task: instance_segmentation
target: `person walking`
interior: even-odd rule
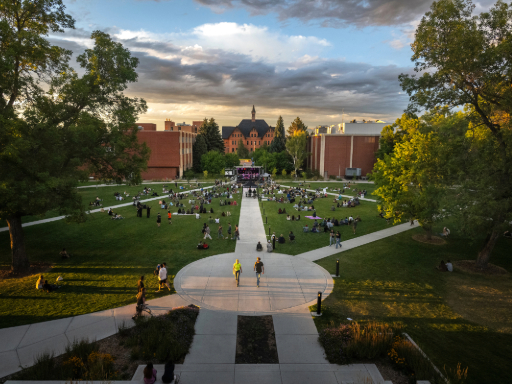
[[[157,221],[157,226],[160,227],[161,223],[161,216],[159,212],[157,215],[157,219],[156,223]]]
[[[208,225],[206,225],[205,230],[204,234],[205,233],[204,239],[209,238],[211,241],[212,239],[210,233],[210,229]]]
[[[264,265],[259,256],[257,258],[256,262],[254,266],[254,270],[256,274],[257,284],[258,289],[260,285],[260,283],[261,274],[264,274]]]
[[[159,271],[159,289],[156,291],[154,292],[160,292],[165,284],[169,290],[170,291],[171,291],[169,283],[167,281],[167,275],[166,262],[162,263],[161,267]]]
[[[240,240],[240,236],[238,226],[237,224],[235,227],[235,239]]]
[[[329,246],[331,246],[335,241],[335,235],[334,230],[331,230],[329,235],[330,237]]]
[[[171,217],[172,219],[172,215],[169,209],[168,214],[168,223],[171,224],[172,224]]]
[[[138,290],[138,292],[142,292],[140,291],[145,288],[144,283],[144,276],[142,275],[139,280],[137,284]]]
[[[223,230],[222,225],[219,225],[218,230],[218,239],[223,239]]]
[[[228,223],[228,228],[227,232],[228,234],[228,238],[231,239],[232,229],[231,223]]]
[[[240,275],[242,272],[242,267],[240,263],[239,264],[239,259],[236,259],[236,260],[233,266],[233,274],[235,275],[235,279],[237,284],[237,287],[239,287],[240,279]]]
[[[147,218],[150,218],[150,211],[151,209],[148,205],[147,207]]]
[[[356,234],[356,230],[358,221],[359,220],[355,219],[352,224],[353,228],[353,232],[354,236]]]
[[[336,249],[338,248],[338,244],[340,248],[342,247],[340,242],[341,240],[341,236],[339,231],[337,231],[335,236],[336,240]]]

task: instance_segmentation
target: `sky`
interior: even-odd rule
[[[400,88],[398,77],[401,73],[413,73],[411,44],[417,24],[430,5],[429,0],[64,0],[66,11],[76,19],[75,29],[49,36],[52,43],[72,50],[75,56],[91,45],[90,35],[93,30],[104,31],[128,48],[140,61],[137,70],[139,77],[125,92],[128,96],[144,98],[148,105],[147,113],[139,117],[139,122],[155,123],[161,131],[167,118],[178,123],[213,117],[220,126],[236,126],[243,118],[251,118],[252,105],[256,107],[256,118],[265,120],[273,127],[281,114],[287,127],[298,115],[309,128],[322,124],[336,124],[354,119],[393,121],[402,114],[408,103],[408,97]],[[482,3],[476,3],[477,11],[489,5]]]

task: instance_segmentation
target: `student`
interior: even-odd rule
[[[44,281],[43,275],[40,275],[36,283],[36,289],[43,289]]]
[[[291,242],[295,240],[295,236],[291,230],[289,234],[289,239]]]
[[[262,251],[263,249],[261,243],[262,242],[258,242],[256,250],[258,251]]]
[[[329,236],[329,246],[331,246],[335,241],[335,235],[334,230],[331,230]]]
[[[257,283],[257,287],[259,288],[260,282],[261,274],[264,274],[264,265],[262,261],[261,263],[261,258],[259,257],[258,256],[254,266],[254,270],[256,274]]]
[[[218,239],[223,239],[223,229],[222,225],[219,225],[218,230]]]
[[[238,225],[235,225],[235,239],[240,240],[240,235],[238,227]]]
[[[167,274],[166,263],[162,263],[162,265],[159,271],[159,280],[160,286],[158,290],[154,292],[160,292],[165,284],[170,292],[171,291],[169,283],[167,281]]]
[[[232,228],[231,223],[228,223],[228,228],[227,232],[228,234],[228,238],[232,239],[231,238]]]
[[[446,267],[448,272],[453,272],[453,265],[450,260],[447,260]]]
[[[239,259],[236,259],[236,260],[233,266],[233,273],[235,276],[237,287],[239,287],[240,279],[240,275],[242,272],[242,267],[240,263],[239,264]]]
[[[440,264],[438,264],[440,265],[434,268],[442,272],[448,271],[448,269],[444,261],[445,260],[441,260]]]
[[[145,288],[144,283],[144,276],[142,275],[139,280],[137,284],[138,289],[138,293],[139,292],[143,289]]]
[[[66,248],[62,248],[64,249],[58,254],[62,257],[60,258],[66,259],[70,258],[70,255],[67,253]]]
[[[157,226],[160,227],[161,223],[161,215],[159,212],[157,215],[157,219],[156,223],[157,221]]]
[[[273,249],[272,244],[270,240],[268,240],[267,247],[267,252],[269,252],[269,253],[273,252]]]
[[[169,209],[168,214],[168,223],[171,224],[172,224],[171,217],[172,219],[172,215]]]
[[[209,238],[211,241],[212,239],[210,233],[210,229],[208,225],[206,225],[205,230],[204,228],[205,232],[204,239]]]
[[[341,238],[341,236],[339,231],[337,231],[335,236],[336,242],[336,250],[338,247],[338,245],[341,249],[341,242],[340,244]]]
[[[285,239],[282,233],[278,239],[278,243],[280,244],[284,244],[285,243]]]
[[[156,382],[157,370],[153,368],[153,364],[149,361],[143,371],[144,375],[144,384],[152,384]]]

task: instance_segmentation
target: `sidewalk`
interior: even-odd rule
[[[373,199],[363,198],[359,198],[359,200],[363,201],[376,202],[374,203],[378,202],[377,200]],[[336,197],[340,195],[340,194],[338,193],[327,192],[328,195],[336,196]],[[341,194],[341,195],[342,197],[353,198],[354,196],[347,195],[343,194]],[[316,192],[316,189],[306,189],[306,191],[312,192]],[[283,184],[280,184],[280,186],[288,188],[292,188],[291,187]]]

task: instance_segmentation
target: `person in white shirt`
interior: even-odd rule
[[[196,213],[196,219],[200,219],[200,217],[199,213]]]
[[[352,216],[351,215],[348,219],[349,224],[353,222],[354,220]]]
[[[159,289],[156,291],[154,292],[160,292],[162,289],[165,284],[169,290],[170,291],[171,291],[169,283],[167,281],[167,274],[166,263],[163,263],[159,271]]]
[[[220,219],[218,218],[216,218],[215,221],[215,223],[219,224],[220,223]]]
[[[449,272],[453,272],[453,265],[450,260],[447,260],[446,267]]]

